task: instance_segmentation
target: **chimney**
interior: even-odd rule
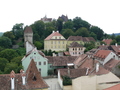
[[[104,46],[104,44],[101,45]]]
[[[70,75],[70,69],[68,65],[68,75]]]
[[[96,72],[100,71],[99,70],[99,63],[96,63]]]
[[[58,31],[57,31],[58,33],[60,32]]]
[[[11,90],[15,90],[15,82],[14,77],[15,79],[15,72],[12,70],[10,74],[11,80]]]
[[[20,73],[22,77],[22,84],[25,85],[25,81],[26,75],[25,73],[21,68]]]
[[[89,68],[87,68],[86,75],[88,75]]]
[[[51,32],[54,33],[56,31]]]
[[[115,45],[117,48],[117,43]]]

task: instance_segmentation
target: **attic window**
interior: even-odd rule
[[[35,81],[37,80],[36,75],[35,77],[34,75],[32,80]]]
[[[36,54],[35,52],[34,54]]]

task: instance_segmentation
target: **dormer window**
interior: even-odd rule
[[[37,80],[36,75],[35,77],[34,75],[32,80],[35,81]]]

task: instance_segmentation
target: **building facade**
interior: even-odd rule
[[[85,47],[84,47],[76,42],[74,42],[67,48],[69,48],[69,52],[71,56],[78,56],[82,54],[84,54]]]
[[[65,38],[57,31],[55,32],[54,30],[53,33],[48,36],[44,41],[44,50],[45,50],[49,51],[47,50],[58,51],[66,51],[66,44],[67,42]]]

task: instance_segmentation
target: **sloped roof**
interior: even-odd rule
[[[54,36],[63,36],[58,32],[54,32],[48,36],[45,40],[49,40]]]
[[[70,36],[70,38],[69,36],[67,40],[70,41],[80,41],[87,42],[94,41],[96,40],[92,37],[88,37],[76,36]]]
[[[103,43],[104,41],[107,45],[111,45],[110,44],[112,41],[112,39],[103,39]]]
[[[83,41],[83,40],[82,36],[69,36],[67,40],[70,41]]]
[[[101,45],[98,47],[98,49],[103,50],[110,50],[108,49],[109,45],[103,45],[105,44]]]
[[[0,77],[0,82],[1,80],[0,85],[0,90],[11,90],[11,78],[14,78],[15,80],[14,79],[15,83],[15,90],[24,90],[33,89],[37,89],[48,88],[48,86],[43,80],[39,72],[38,71],[38,70],[33,60],[31,60],[30,64],[25,74],[22,74],[24,73],[20,71],[21,73],[15,74],[13,70],[11,73],[12,74],[1,74]],[[27,82],[24,86],[22,83],[22,76],[26,76],[26,80]],[[34,80],[34,75],[36,78],[36,80]]]
[[[59,69],[60,71],[60,75],[63,76],[69,76],[71,78],[76,78],[81,76],[85,76],[86,74],[87,69],[86,68],[83,68],[79,69],[69,69],[69,72],[68,69]]]
[[[120,50],[120,45],[111,45],[108,47],[116,53],[118,53]]]
[[[85,54],[81,54],[83,55],[79,55],[75,60],[73,63],[76,65],[78,65],[88,56]]]
[[[33,33],[32,29],[29,25],[29,27],[27,26],[24,31],[24,33]]]
[[[120,63],[120,60],[110,59],[112,60],[110,60],[105,64],[104,65],[105,69],[109,70],[110,72],[112,69],[113,68],[118,64]]]
[[[116,84],[118,85],[115,85],[111,87],[104,89],[102,90],[120,90],[120,84]]]
[[[31,61],[26,72],[27,76],[27,84],[28,84],[30,89],[33,89],[38,88],[36,89],[41,88],[48,88],[48,86],[44,81],[41,76],[40,73],[37,68],[35,64],[34,60],[31,60]],[[35,79],[35,80],[32,79],[36,78]]]
[[[78,56],[54,56],[56,57],[50,56],[46,56],[47,60],[48,58],[48,63],[54,64],[52,65],[55,66],[67,66],[67,63],[73,63],[74,61],[77,57]]]
[[[84,47],[76,42],[72,42],[70,46],[68,47]]]
[[[99,65],[99,69],[96,73],[96,67],[92,69],[90,73],[88,74],[91,75],[100,75],[107,74],[111,71],[106,70],[103,66]]]
[[[110,50],[98,50],[94,56],[99,58],[103,58],[103,59],[107,57],[112,51]]]

